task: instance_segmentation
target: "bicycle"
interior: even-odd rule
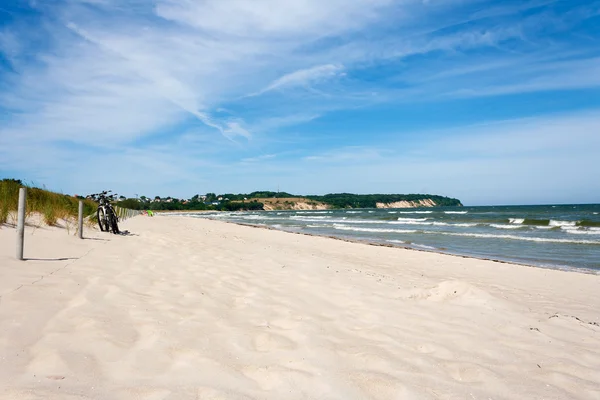
[[[110,191],[103,191],[102,193],[89,195],[93,200],[98,202],[98,208],[96,212],[98,222],[101,232],[107,232],[112,231],[113,234],[119,234],[120,232],[118,226],[118,217],[111,203],[115,199],[116,195],[109,195]]]

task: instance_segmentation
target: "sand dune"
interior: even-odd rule
[[[117,236],[92,232],[87,235],[95,240],[79,240],[56,228],[27,229],[26,262],[13,261],[15,229],[0,228],[0,399],[532,399],[600,399],[600,277],[407,250],[372,246],[183,217],[162,216],[153,218],[137,217],[122,224],[133,235]]]

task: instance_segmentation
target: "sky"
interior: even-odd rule
[[[430,193],[458,198],[466,205],[600,203],[600,1],[374,0],[53,0],[1,0],[0,5],[0,176],[19,179],[65,193],[82,195],[108,189],[127,196],[167,196],[187,198],[204,193],[246,193],[257,190],[280,190],[296,194],[357,193]]]

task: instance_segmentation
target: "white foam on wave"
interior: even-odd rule
[[[433,212],[434,211],[401,211],[398,213],[405,214],[429,214]]]
[[[303,216],[305,215],[300,216],[294,215],[296,216],[291,216],[290,219],[300,220],[317,219],[328,219],[333,218],[330,216],[325,216],[311,215]]]
[[[476,223],[453,223],[437,222],[433,222],[433,225],[440,226],[460,227],[473,227],[479,225]]]
[[[346,211],[346,213],[354,214],[363,213],[363,211]]]
[[[366,228],[334,224],[333,226],[335,229],[349,231],[365,232],[382,233],[415,233],[417,230],[407,230],[393,229],[371,228]]]
[[[525,227],[526,226],[516,225],[497,224],[490,224],[490,226],[499,229],[520,229]]]
[[[387,240],[387,242],[393,243],[404,244],[407,242],[400,240]]]
[[[432,225],[435,223],[433,222],[427,222],[424,220],[418,221],[420,220],[412,221],[408,220],[405,220],[401,221],[392,221],[388,222],[388,224],[405,225]]]
[[[549,226],[553,227],[557,227],[558,226],[562,228],[563,227],[575,227],[576,225],[576,221],[566,221],[550,220],[549,222]]]
[[[569,229],[565,229],[565,231],[569,234],[576,234],[583,235],[581,234],[594,235],[600,235],[600,231],[592,230],[587,230]]]
[[[522,224],[524,221],[524,219],[522,218],[509,218],[509,223],[512,224]]]
[[[422,233],[429,234],[438,234],[455,236],[459,236],[480,238],[501,239],[505,239],[536,242],[559,243],[584,244],[589,244],[600,245],[600,241],[588,240],[574,240],[570,239],[548,238],[531,237],[523,236],[512,235],[502,234],[498,235],[492,234],[465,233],[451,232],[443,232],[425,231]]]
[[[418,244],[412,243],[411,246],[416,248],[428,250],[438,250],[434,247],[421,244]]]
[[[263,215],[244,215],[239,217],[242,219],[247,220],[281,220],[281,218],[274,217],[270,217]]]
[[[427,221],[427,218],[423,219],[408,219],[404,218],[397,221],[392,221],[388,222],[389,224],[410,225],[430,225],[437,226],[460,227],[472,227],[477,226],[477,223],[450,223],[434,221]]]
[[[469,212],[467,211],[444,211],[445,214],[466,214]]]
[[[391,214],[395,214],[399,212],[395,211],[390,211],[387,213]]]
[[[336,223],[360,224],[386,224],[386,221],[370,220],[351,220],[353,219],[348,220],[344,218],[340,219],[319,219],[307,217],[302,219],[295,219],[295,221],[310,222]]]

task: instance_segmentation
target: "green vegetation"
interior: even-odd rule
[[[227,193],[219,195],[212,193],[208,193],[204,196],[196,195],[187,200],[168,197],[162,198],[158,196],[151,198],[142,195],[137,199],[125,199],[117,202],[117,206],[138,210],[169,210],[173,211],[198,210],[232,211],[249,210],[262,210],[267,203],[272,206],[284,206],[280,209],[288,209],[293,208],[295,202],[305,202],[313,206],[322,203],[333,209],[340,208],[375,208],[377,203],[390,203],[402,201],[415,202],[422,200],[433,200],[437,206],[463,206],[458,199],[435,195],[423,194],[369,194],[365,195],[345,193],[329,194],[322,196],[311,195],[307,196],[295,195],[286,192],[257,191],[247,194],[239,194]],[[281,199],[276,205],[273,199]]]
[[[214,198],[209,201],[207,195],[207,200],[201,200],[198,195],[189,200],[183,200],[170,197],[158,200],[156,197],[152,202],[147,200],[130,198],[117,202],[116,206],[136,210],[173,211],[201,211],[205,210],[222,211],[260,210],[263,210],[264,204],[254,200],[249,202],[233,201],[228,200],[224,201],[216,200],[220,197],[223,198],[223,196],[217,196],[213,194]],[[213,202],[218,204],[212,204]]]
[[[78,198],[34,187],[30,187],[19,180],[13,179],[4,179],[0,181],[0,223],[4,223],[8,222],[8,217],[11,212],[17,213],[18,205],[18,196],[20,187],[27,187],[26,216],[30,216],[33,213],[40,213],[45,221],[49,225],[55,225],[59,219],[66,219],[77,218],[78,214]],[[92,200],[84,200],[84,216],[94,215],[97,205]]]

